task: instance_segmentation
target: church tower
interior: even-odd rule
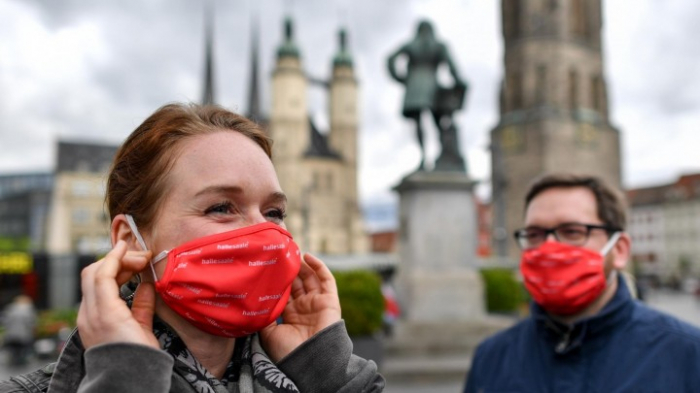
[[[354,74],[353,61],[347,46],[347,32],[342,28],[338,33],[339,43],[338,50],[333,60],[329,94],[330,126],[329,143],[332,150],[338,152],[343,159],[338,181],[338,196],[342,201],[344,215],[342,224],[346,229],[348,237],[345,241],[348,252],[362,252],[368,249],[367,239],[364,230],[358,199],[358,175],[357,171],[358,163],[358,92],[357,81]]]
[[[207,3],[205,10],[204,26],[205,30],[205,54],[204,75],[204,79],[202,99],[202,105],[215,104],[214,75],[213,43],[213,29],[214,31],[213,11],[211,3]]]
[[[300,52],[294,41],[292,20],[288,17],[285,21],[284,41],[278,49],[276,62],[272,77],[272,103],[269,132],[273,142],[273,160],[282,188],[288,197],[288,207],[286,223],[287,227],[304,251],[308,250],[307,239],[299,239],[306,237],[303,230],[308,219],[304,212],[303,205],[308,196],[310,179],[303,167],[302,157],[309,143],[310,128],[308,118],[307,91],[307,80],[302,68]]]
[[[285,24],[285,40],[278,50],[276,66],[272,78],[272,107],[269,132],[273,140],[273,160],[282,188],[289,198],[286,225],[303,250],[321,254],[345,254],[365,252],[368,244],[362,223],[358,200],[357,173],[357,138],[358,128],[357,105],[357,82],[354,75],[352,60],[345,43],[345,32],[340,33],[340,48],[333,61],[331,81],[315,81],[329,91],[330,130],[326,133],[320,131],[312,121],[307,102],[307,90],[309,83],[301,63],[299,50],[293,40],[291,19],[286,19]]]
[[[502,31],[504,39],[504,77],[500,93],[500,121],[491,132],[494,251],[499,256],[518,256],[511,232],[522,226],[524,198],[529,185],[535,178],[546,173],[565,171],[598,175],[616,187],[621,184],[620,133],[609,123],[606,85],[603,73],[603,60],[601,48],[601,0],[502,0]]]

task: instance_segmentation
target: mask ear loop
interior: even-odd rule
[[[138,230],[135,222],[133,218],[130,214],[124,214],[130,227],[138,242],[144,251],[148,251],[148,247],[146,245],[144,240]],[[164,250],[149,262],[150,267],[155,281],[157,282],[158,278],[154,268],[154,265],[159,262],[167,256],[168,252],[167,250]]]
[[[621,235],[621,231],[616,231],[610,238],[606,244],[601,251],[601,255],[606,256],[608,252],[612,249],[617,242]],[[613,268],[607,278],[607,285],[609,285],[616,279],[617,275],[617,271]]]
[[[617,231],[611,236],[609,240],[600,252],[603,256],[606,256],[608,252],[612,249],[621,235],[621,231]]]

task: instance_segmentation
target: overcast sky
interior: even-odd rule
[[[65,138],[120,143],[144,118],[167,101],[201,101],[203,65],[203,2],[195,0],[0,0],[0,174],[49,170],[53,167],[56,139]],[[389,78],[385,65],[388,54],[414,36],[417,22],[424,17],[434,22],[438,38],[446,42],[464,79],[470,84],[466,109],[457,116],[463,154],[467,156],[470,176],[485,183],[480,192],[487,195],[491,166],[487,149],[489,131],[497,122],[497,90],[502,74],[502,41],[500,27],[500,0],[295,0],[215,0],[215,74],[217,103],[245,113],[248,86],[251,20],[257,18],[260,28],[263,106],[269,108],[269,80],[276,49],[281,41],[284,14],[290,14],[295,21],[295,33],[305,69],[316,78],[327,78],[337,43],[337,28],[345,25],[349,31],[349,46],[354,56],[361,94],[360,189],[363,204],[392,202],[395,198],[391,188],[418,165],[419,155],[411,124],[400,116],[403,88]],[[604,54],[612,123],[622,131],[623,181],[628,188],[671,182],[680,174],[700,171],[700,73],[695,71],[700,63],[700,2],[693,0],[657,1],[645,0],[604,0]],[[311,110],[321,126],[327,122],[324,92],[316,89],[309,92]],[[431,127],[428,142],[431,158],[437,151],[436,135]]]

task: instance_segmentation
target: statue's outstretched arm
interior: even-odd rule
[[[405,53],[405,47],[402,47],[394,53],[388,58],[387,63],[388,70],[392,78],[396,80],[401,83],[405,83],[406,79],[406,75],[399,75],[397,72],[395,62],[397,58],[401,55]]]

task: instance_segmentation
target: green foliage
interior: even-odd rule
[[[8,252],[17,251],[29,251],[31,243],[30,238],[26,237],[0,237],[0,251]]]
[[[384,300],[381,291],[381,278],[375,273],[370,271],[356,270],[354,271],[339,271],[334,273],[338,289],[342,313],[349,335],[353,336],[370,335],[381,329],[384,309]]]
[[[480,270],[486,290],[486,300],[488,312],[506,313],[517,312],[521,306],[528,301],[528,296],[527,292],[522,284],[516,280],[513,270],[504,268],[488,268]]]
[[[38,321],[36,331],[37,338],[50,337],[55,336],[59,330],[65,327],[73,329],[76,325],[77,313],[78,309],[57,309],[53,310],[46,310],[39,313]]]
[[[678,264],[678,268],[681,274],[685,275],[689,273],[691,269],[692,265],[692,262],[690,258],[686,255],[681,255],[679,258]]]

